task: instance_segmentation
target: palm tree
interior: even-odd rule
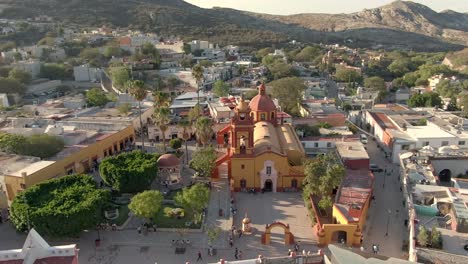
[[[196,120],[195,127],[195,133],[198,141],[204,146],[209,143],[213,134],[212,124],[212,120],[206,117],[201,117]]]
[[[169,107],[170,105],[170,97],[168,93],[166,93],[159,91],[157,91],[153,93],[154,101],[154,105],[155,109],[163,107]]]
[[[143,153],[145,151],[144,146],[144,129],[142,119],[141,102],[145,99],[147,95],[147,90],[143,87],[145,86],[144,82],[140,80],[135,80],[137,81],[128,81],[127,84],[128,89],[129,87],[129,93],[138,101],[139,117],[140,125],[141,137],[142,145],[142,149]]]
[[[188,131],[192,124],[189,120],[186,119],[182,119],[177,125],[183,129],[182,138],[184,140],[185,144],[185,148],[186,164],[188,164],[188,151],[187,142],[190,138],[190,134],[189,131]]]
[[[170,120],[169,115],[171,110],[167,107],[159,107],[161,108],[156,108],[154,114],[155,123],[159,128],[162,134],[163,146],[164,153],[166,153],[166,146],[165,133],[167,130],[169,126]]]
[[[196,79],[197,85],[197,97],[198,105],[200,105],[200,100],[199,93],[201,89],[200,87],[202,79],[203,79],[204,67],[199,64],[198,64],[194,66],[192,70],[192,76]]]

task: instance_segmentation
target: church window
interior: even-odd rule
[[[271,120],[274,120],[275,119],[275,115],[273,111],[271,114]]]
[[[245,169],[245,165],[243,164],[241,164],[241,169]]]
[[[267,166],[266,169],[266,174],[270,175],[272,170],[271,171],[271,166]]]
[[[246,117],[245,113],[240,113],[239,118],[240,116],[240,120],[245,120],[245,115]]]
[[[266,117],[265,113],[261,113],[260,118],[260,120],[264,121],[265,119],[266,121]]]

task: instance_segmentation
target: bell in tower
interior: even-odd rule
[[[232,152],[235,154],[252,154],[253,148],[253,135],[254,125],[252,117],[250,115],[250,108],[246,101],[242,97],[236,109],[236,113],[235,117],[232,122],[233,134],[232,132],[233,140],[230,141],[233,142],[232,147]]]

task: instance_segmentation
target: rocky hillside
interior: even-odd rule
[[[321,14],[302,14],[287,16],[278,16],[246,12],[232,9],[219,8],[213,9],[203,9],[180,0],[20,0],[0,0],[2,11],[0,18],[29,18],[41,15],[48,15],[61,22],[85,27],[107,25],[134,28],[166,34],[183,36],[187,38],[202,38],[223,44],[230,43],[242,45],[261,46],[266,44],[283,43],[292,39],[310,42],[341,43],[346,42],[357,47],[367,47],[378,44],[391,48],[409,48],[421,50],[436,50],[457,49],[468,45],[468,15],[450,11],[438,13],[422,5],[399,1],[389,5],[356,13],[335,15]]]

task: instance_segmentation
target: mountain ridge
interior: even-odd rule
[[[451,11],[437,13],[424,5],[405,1],[399,1],[380,7],[347,14],[318,14],[308,13],[283,16],[256,13],[225,8],[204,9],[181,0],[72,0],[68,1],[56,0],[0,0],[0,4],[4,7],[1,17],[10,18],[29,18],[41,15],[48,15],[61,22],[89,26],[110,25],[120,27],[126,27],[164,34],[183,36],[187,38],[204,38],[221,43],[259,46],[269,43],[283,43],[294,39],[307,42],[352,43],[358,47],[380,44],[392,47],[405,47],[424,50],[436,50],[457,49],[468,45],[468,14]]]

